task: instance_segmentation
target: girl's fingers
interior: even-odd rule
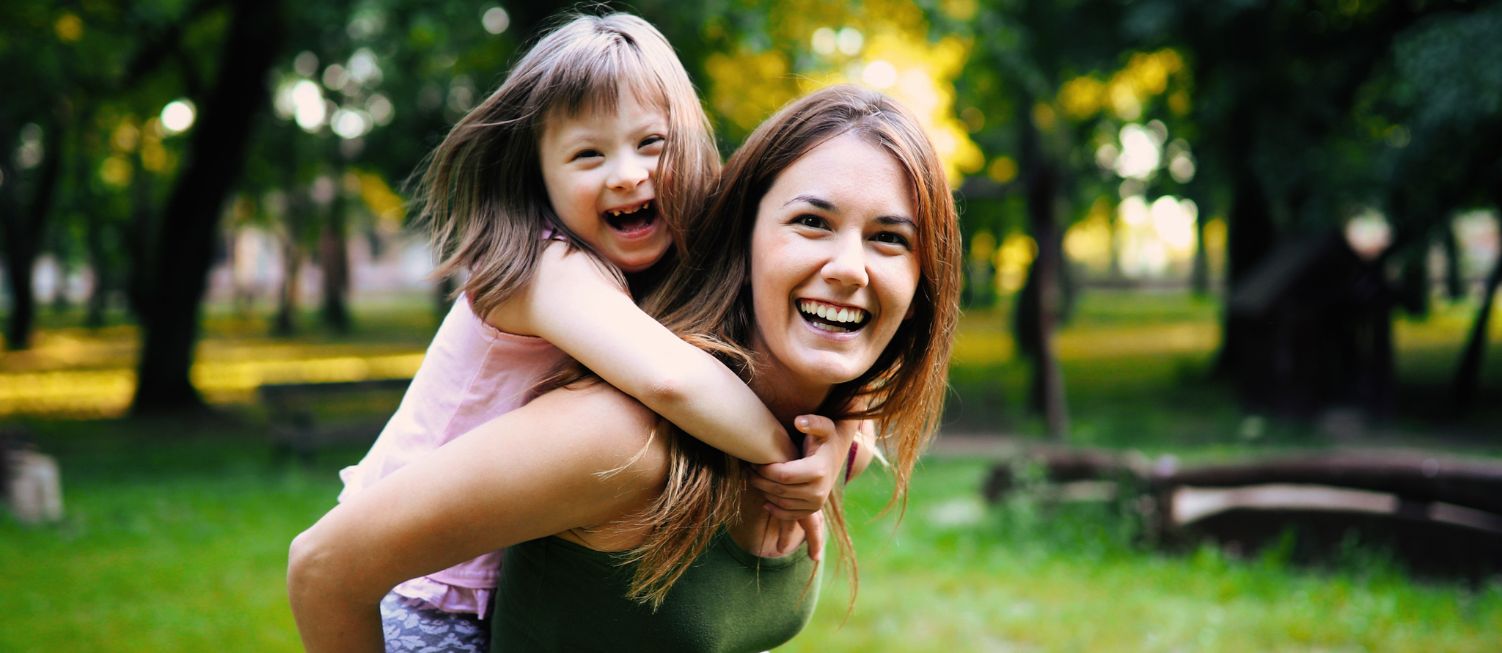
[[[811,512],[819,509],[819,506],[808,500],[794,497],[787,497],[767,496],[767,502],[782,509],[792,511],[800,511]]]
[[[796,528],[796,521],[779,520],[777,523],[777,533],[778,537],[776,550],[779,556],[785,554],[791,547],[794,537],[794,528]]]
[[[824,520],[822,510],[811,514],[797,522],[803,527],[809,546],[808,553],[810,558],[817,562],[822,561],[825,538],[823,526]]]
[[[836,434],[836,426],[834,421],[821,415],[808,414],[799,416],[795,419],[794,426],[801,432],[808,436],[822,439],[826,439]]]
[[[755,467],[756,474],[761,477],[785,484],[800,484],[810,482],[819,477],[824,470],[822,462],[815,458],[806,457],[783,463],[774,463]]]
[[[815,494],[814,489],[809,487],[806,483],[789,484],[753,475],[749,482],[752,487],[768,495],[785,496],[804,496]]]
[[[794,522],[807,517],[815,512],[814,510],[790,510],[779,507],[771,503],[765,503],[762,508],[774,518],[785,521]]]

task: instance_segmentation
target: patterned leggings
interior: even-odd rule
[[[489,626],[474,615],[450,613],[439,610],[422,601],[401,596],[392,591],[381,601],[380,608],[387,653],[419,652],[424,653],[454,652],[461,653],[484,653],[489,650]]]

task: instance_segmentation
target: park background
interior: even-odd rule
[[[848,581],[828,578],[814,622],[787,650],[1495,651],[1502,647],[1502,586],[1492,579],[1423,576],[1391,551],[1353,536],[1311,565],[1293,531],[1255,552],[1195,542],[1160,548],[1122,501],[1061,502],[1037,481],[990,502],[981,493],[991,469],[1047,446],[1187,464],[1361,448],[1483,463],[1502,459],[1502,360],[1486,351],[1502,339],[1492,300],[1502,276],[1498,215],[1502,197],[1502,3],[1428,0],[1067,1],[616,2],[654,22],[679,50],[728,153],[782,102],[825,84],[849,81],[889,93],[921,115],[952,176],[967,253],[965,304],[942,435],[918,471],[907,510],[882,512],[891,485],[877,470],[848,493],[862,572],[858,601],[847,616]],[[282,580],[288,541],[333,503],[337,469],[361,455],[361,445],[330,446],[303,462],[275,456],[260,386],[402,379],[414,373],[453,282],[427,279],[433,261],[420,236],[407,230],[405,180],[451,124],[498,84],[512,59],[564,4],[384,1],[158,0],[130,3],[18,1],[0,7],[0,204],[6,352],[0,354],[0,437],[52,454],[61,465],[66,517],[42,526],[0,516],[0,650],[297,650]],[[395,396],[320,406],[319,421],[363,424],[374,437]]]

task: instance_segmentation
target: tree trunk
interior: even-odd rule
[[[266,74],[280,43],[283,27],[280,3],[276,0],[239,0],[233,3],[216,81],[201,105],[200,120],[191,137],[184,163],[165,210],[151,288],[143,297],[143,343],[132,413],[137,415],[202,409],[203,401],[189,379],[200,309],[225,198],[242,171],[253,120],[267,102]]]
[[[348,333],[351,323],[347,302],[349,282],[349,271],[347,249],[347,219],[346,212],[348,204],[342,178],[345,168],[341,165],[335,171],[335,195],[327,211],[326,220],[320,238],[320,262],[322,270],[322,321],[337,333]]]
[[[1276,236],[1270,206],[1250,162],[1232,157],[1232,196],[1227,247],[1228,261],[1226,278],[1228,305],[1234,292],[1273,248]],[[1238,365],[1248,340],[1266,336],[1226,309],[1224,316],[1223,340],[1216,364],[1216,375],[1222,378],[1236,378]],[[1232,147],[1231,151],[1250,152],[1251,133],[1233,131],[1241,142]],[[1250,126],[1250,121],[1243,121],[1238,124]]]
[[[1028,224],[1037,245],[1037,253],[1030,270],[1027,286],[1031,286],[1033,295],[1019,298],[1019,349],[1024,351],[1023,338],[1031,339],[1032,380],[1030,406],[1043,416],[1048,434],[1053,440],[1067,437],[1068,424],[1062,375],[1053,347],[1055,322],[1059,313],[1061,253],[1060,234],[1055,214],[1059,178],[1055,165],[1043,150],[1040,134],[1030,118],[1032,102],[1019,100],[1018,106],[1022,145],[1021,158]]]
[[[1442,241],[1445,258],[1445,290],[1447,299],[1451,302],[1457,302],[1465,297],[1465,285],[1461,265],[1461,255],[1458,240],[1455,234],[1452,222],[1448,221],[1443,226]]]
[[[1494,263],[1483,290],[1483,298],[1452,383],[1453,392],[1458,410],[1465,411],[1472,407],[1479,385],[1483,360],[1488,338],[1489,322],[1497,289],[1502,283],[1502,255],[1499,255]]]
[[[104,326],[109,294],[112,288],[111,277],[103,243],[102,227],[98,218],[91,214],[87,237],[90,263],[90,267],[93,273],[93,281],[87,300],[87,307],[84,324],[86,328],[97,329]]]
[[[44,127],[44,157],[37,172],[29,203],[23,202],[14,190],[7,190],[0,222],[4,237],[6,279],[12,303],[5,330],[6,349],[22,350],[30,348],[36,312],[36,304],[33,288],[33,270],[47,216],[50,212],[61,172],[62,126],[54,121]],[[12,147],[7,146],[4,150],[7,161],[4,167],[7,186],[20,186],[17,172],[8,165]]]
[[[273,333],[278,336],[292,336],[296,331],[296,319],[299,303],[300,274],[304,257],[303,246],[303,234],[306,219],[307,203],[304,192],[297,190],[289,190],[286,212],[284,216],[284,232],[282,236],[282,247],[283,277],[278,300],[278,309],[273,326]]]
[[[130,187],[130,215],[125,238],[127,252],[126,271],[126,292],[129,309],[138,322],[144,321],[146,310],[146,300],[152,287],[153,263],[156,259],[152,255],[156,222],[152,202],[151,184],[138,147],[132,159],[133,170]]]
[[[96,330],[103,325],[110,276],[108,269],[109,254],[104,231],[110,203],[100,201],[91,172],[94,162],[88,153],[100,151],[102,145],[99,136],[81,128],[73,140],[70,157],[72,185],[67,204],[69,210],[79,215],[83,222],[83,251],[84,267],[90,271],[92,279],[84,301],[85,312],[84,327]],[[94,121],[94,112],[86,104],[77,114],[76,125],[88,125]]]
[[[1428,269],[1429,241],[1425,238],[1420,240],[1401,260],[1400,286],[1399,290],[1405,310],[1411,315],[1419,317],[1427,316],[1430,308],[1430,290],[1431,282]]]
[[[1204,182],[1196,180],[1189,185],[1188,194],[1198,208],[1194,221],[1195,239],[1195,248],[1192,261],[1190,283],[1192,296],[1201,298],[1208,297],[1211,291],[1208,250],[1205,240],[1205,227],[1210,211],[1210,203],[1206,197],[1206,193],[1201,190],[1204,186]]]

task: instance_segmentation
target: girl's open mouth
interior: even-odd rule
[[[614,230],[626,235],[630,235],[648,230],[655,221],[657,215],[656,208],[650,200],[622,209],[609,210],[603,213],[603,217],[609,227]]]

